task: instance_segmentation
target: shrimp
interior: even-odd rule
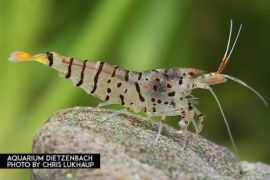
[[[230,21],[230,31],[226,51],[217,71],[209,73],[198,69],[190,68],[176,68],[150,70],[142,72],[138,72],[126,70],[114,65],[109,65],[108,63],[99,61],[81,60],[74,58],[61,55],[54,52],[50,52],[34,55],[24,52],[15,52],[11,54],[9,60],[14,62],[35,61],[49,66],[62,74],[76,86],[80,87],[89,94],[97,97],[105,102],[98,105],[101,106],[112,104],[119,104],[136,113],[144,111],[148,117],[155,116],[161,116],[159,128],[154,143],[158,141],[161,133],[164,120],[168,116],[180,116],[181,120],[177,123],[181,128],[180,132],[186,131],[191,121],[195,128],[197,134],[201,132],[204,121],[204,116],[196,107],[194,103],[194,98],[191,94],[193,89],[204,89],[209,90],[214,97],[219,107],[226,125],[233,147],[236,153],[235,144],[226,118],[222,109],[219,101],[211,86],[217,84],[223,83],[230,79],[246,87],[252,91],[267,105],[266,100],[255,90],[242,81],[234,77],[222,73],[229,61],[231,55],[240,33],[242,25],[241,24],[237,35],[229,53],[229,49],[232,31],[232,21]],[[197,125],[193,118],[195,114],[199,119]],[[121,110],[112,114],[112,116],[125,111]]]

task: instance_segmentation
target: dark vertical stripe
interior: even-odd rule
[[[116,73],[116,71],[118,67],[119,66],[114,66],[111,76],[112,77],[114,77]]]
[[[100,62],[99,65],[99,67],[95,75],[94,80],[94,86],[91,92],[92,95],[96,90],[97,88],[97,85],[100,73],[101,73],[104,63],[105,62]]]
[[[138,81],[141,80],[142,74],[142,72],[139,72],[138,79]]]
[[[87,60],[84,60],[83,65],[81,71],[80,81],[75,85],[78,86],[79,86],[83,84],[84,74],[84,73],[86,66]]]
[[[70,78],[71,76],[71,69],[73,62],[74,59],[72,57],[69,62],[68,71],[66,75],[66,78]]]
[[[49,52],[46,52],[48,60],[49,60],[49,66],[52,66],[53,64],[53,53]]]
[[[125,70],[125,77],[124,75],[125,78],[126,83],[129,79],[129,71],[127,70]]]
[[[121,105],[125,105],[124,98],[124,97],[121,93],[120,96],[119,96],[121,100]]]
[[[140,87],[138,83],[136,81],[135,84],[136,90],[139,96],[140,101],[144,102],[145,100],[145,99],[142,95],[140,91]]]

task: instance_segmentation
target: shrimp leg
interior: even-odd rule
[[[103,122],[119,114],[127,112],[126,111],[126,109],[121,109],[123,110],[119,110],[112,113],[103,117],[101,122]],[[97,107],[101,107],[115,104],[116,103],[112,103],[107,101],[106,102],[102,102],[97,105]]]
[[[183,147],[185,148],[187,146],[188,134],[187,129],[191,121],[193,121],[194,112],[193,108],[189,108],[189,109],[186,113],[182,113],[181,116],[181,121],[178,122],[178,126],[179,125],[181,129],[177,133],[183,134],[184,136]],[[194,126],[195,128],[196,130],[196,126]]]
[[[159,125],[158,131],[156,135],[155,140],[154,140],[152,144],[151,142],[151,145],[155,145],[159,139],[160,137],[163,126],[163,124],[166,118],[166,116],[161,116],[161,117]]]
[[[193,104],[192,106],[193,108],[195,113],[198,117],[199,118],[198,127],[196,131],[196,134],[199,134],[202,130],[202,129],[204,122],[204,116]]]
[[[106,120],[110,119],[115,116],[119,114],[123,114],[127,112],[127,110],[126,109],[123,109],[116,111],[110,114],[103,117],[101,123],[105,122]]]

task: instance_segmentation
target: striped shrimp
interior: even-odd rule
[[[217,72],[208,73],[204,71],[192,68],[181,68],[159,69],[151,70],[142,72],[138,72],[122,69],[117,66],[112,66],[104,62],[99,61],[81,60],[74,58],[63,56],[54,52],[50,52],[34,55],[24,52],[13,52],[9,60],[14,62],[31,61],[35,61],[47,65],[61,73],[75,85],[83,89],[89,94],[97,97],[105,102],[98,105],[101,106],[112,104],[120,104],[126,107],[127,110],[132,110],[136,113],[144,111],[148,117],[160,115],[161,119],[159,127],[154,143],[158,141],[162,130],[163,122],[167,116],[180,116],[181,120],[178,123],[181,129],[179,132],[186,132],[191,121],[195,128],[197,134],[201,132],[204,121],[204,116],[196,107],[194,103],[194,98],[191,94],[192,90],[197,88],[206,89],[210,91],[214,97],[219,107],[226,125],[234,149],[236,152],[235,144],[225,116],[218,99],[211,87],[211,85],[223,83],[230,79],[246,87],[255,93],[267,106],[267,103],[261,95],[255,90],[242,81],[234,77],[225,74],[221,74],[228,62],[241,30],[241,26],[229,53],[228,54],[232,31],[232,21],[230,21],[230,32],[226,50]],[[195,114],[199,118],[197,125],[193,118]],[[113,114],[114,115],[123,112],[123,109]]]

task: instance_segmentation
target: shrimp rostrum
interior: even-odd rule
[[[29,61],[36,61],[47,65],[60,72],[75,85],[81,88],[91,95],[95,96],[104,101],[106,101],[99,105],[120,104],[126,107],[126,109],[136,112],[144,111],[149,116],[161,116],[161,122],[155,141],[156,142],[160,135],[162,127],[162,123],[167,116],[180,116],[181,120],[178,123],[182,131],[187,129],[190,123],[193,122],[197,134],[202,130],[204,119],[203,114],[195,107],[194,100],[191,94],[192,90],[198,88],[210,90],[218,104],[228,129],[233,145],[234,145],[226,118],[222,110],[219,102],[210,85],[212,85],[226,82],[229,79],[241,84],[250,89],[262,99],[265,104],[268,104],[259,93],[239,79],[222,73],[228,62],[242,27],[240,26],[238,33],[230,51],[229,50],[232,28],[232,20],[231,22],[229,38],[226,51],[217,72],[208,73],[194,68],[181,68],[159,69],[141,72],[130,71],[122,69],[117,66],[112,66],[104,62],[96,61],[84,60],[63,56],[54,52],[50,52],[34,55],[24,52],[15,52],[11,54],[10,61],[18,62]],[[193,120],[195,114],[198,118],[198,126]]]

